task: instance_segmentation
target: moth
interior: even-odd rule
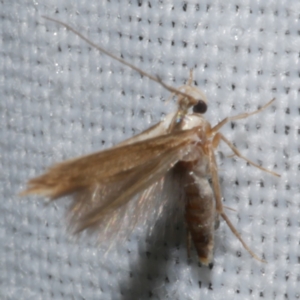
[[[107,150],[62,162],[51,167],[41,176],[31,179],[28,183],[27,189],[22,192],[22,196],[33,194],[41,195],[54,200],[69,195],[73,198],[68,211],[69,221],[75,234],[84,231],[97,232],[99,236],[117,235],[120,231],[127,233],[139,223],[149,227],[149,222],[156,222],[173,201],[178,203],[183,207],[183,216],[186,226],[187,240],[193,242],[200,262],[206,266],[213,261],[214,232],[221,217],[251,256],[258,260],[262,261],[246,244],[225,213],[218,175],[218,169],[214,152],[222,140],[235,155],[263,171],[279,176],[277,173],[268,170],[244,157],[238,150],[219,130],[229,122],[246,118],[260,112],[272,104],[274,99],[255,111],[231,117],[227,117],[213,127],[203,116],[207,109],[207,99],[203,92],[193,85],[192,71],[186,85],[176,88],[167,85],[161,79],[143,71],[95,44],[65,23],[47,17],[43,17],[63,26],[103,53],[156,82],[171,92],[171,96],[177,98],[178,109],[167,116],[164,120],[145,131]]]

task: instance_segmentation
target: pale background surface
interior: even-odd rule
[[[300,132],[299,103],[300,1],[231,1],[227,4],[223,1],[83,1],[65,0],[53,1],[7,0],[0,3],[0,69],[0,161],[1,165],[0,238],[0,299],[296,299],[300,298],[300,259],[299,138]],[[231,153],[226,147],[221,147],[225,156],[219,156],[222,188],[226,204],[237,211],[227,213],[246,241],[259,256],[264,255],[269,264],[262,264],[252,259],[222,221],[217,234],[213,270],[198,266],[196,258],[187,263],[185,242],[176,246],[170,240],[165,247],[163,241],[157,246],[145,242],[142,229],[128,241],[104,256],[102,249],[88,242],[77,242],[66,233],[64,219],[65,201],[44,207],[45,200],[37,197],[18,198],[17,193],[23,189],[27,179],[39,174],[52,163],[107,148],[155,123],[174,108],[174,103],[164,104],[169,94],[159,86],[93,50],[68,31],[41,18],[44,14],[66,22],[109,50],[150,73],[159,75],[164,81],[175,86],[183,84],[187,78],[190,68],[194,68],[194,79],[206,94],[210,102],[207,118],[213,125],[226,116],[254,109],[276,96],[276,103],[262,114],[225,127],[222,131],[248,157],[283,175],[278,179],[247,165],[242,161],[225,157]]]

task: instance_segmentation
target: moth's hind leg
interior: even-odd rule
[[[224,141],[228,146],[234,153],[234,155],[235,155],[242,159],[246,161],[251,165],[263,171],[271,174],[275,176],[280,177],[280,175],[279,174],[275,172],[262,167],[254,162],[253,162],[241,154],[237,148],[222,134],[218,132],[214,137],[213,142],[213,146],[215,149],[218,144],[219,144],[220,140]]]
[[[249,253],[251,256],[259,261],[266,263],[266,261],[258,257],[249,247],[244,241],[239,233],[225,213],[224,211],[222,212],[220,212],[220,214],[227,224],[231,230],[233,234],[237,237],[243,246]]]
[[[265,261],[257,256],[249,247],[244,241],[241,236],[238,232],[237,230],[231,222],[224,211],[222,200],[221,190],[219,182],[217,167],[217,166],[213,150],[214,143],[209,149],[209,161],[212,183],[213,190],[215,198],[216,204],[216,211],[225,221],[234,235],[235,235],[242,244],[243,246],[253,258],[257,259],[258,261],[265,262]]]

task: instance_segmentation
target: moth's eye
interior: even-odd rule
[[[193,107],[193,112],[197,113],[201,113],[202,114],[206,112],[207,110],[207,105],[204,101],[200,100],[199,100],[197,104],[194,106]]]

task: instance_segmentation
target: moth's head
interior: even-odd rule
[[[181,91],[190,96],[191,97],[184,97],[182,96],[178,98],[178,102],[180,107],[183,109],[188,110],[191,106],[192,108],[194,113],[204,114],[207,110],[207,99],[205,95],[201,90],[194,86],[186,85],[179,88],[180,90]]]

